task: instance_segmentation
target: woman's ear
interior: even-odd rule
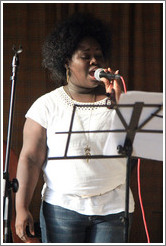
[[[66,74],[66,78],[67,84],[69,82],[70,72],[69,63],[67,62],[65,64]]]
[[[65,63],[65,65],[66,71],[69,67],[69,59],[67,59]]]

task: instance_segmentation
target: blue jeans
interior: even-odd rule
[[[40,213],[40,221],[42,236],[42,242],[45,243],[125,243],[124,232],[125,225],[124,224],[124,212],[120,213],[103,216],[89,216],[80,214],[74,211],[63,208],[59,206],[48,204],[50,203],[43,202]],[[132,217],[132,214],[129,214],[129,225],[130,223],[129,229],[130,229]]]
[[[45,219],[43,213],[43,202],[41,203],[40,212],[40,222],[41,236],[42,243],[48,243],[46,230],[46,226]]]

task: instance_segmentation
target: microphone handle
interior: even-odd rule
[[[104,71],[101,71],[99,75],[100,78],[104,77],[110,80],[119,79],[121,76],[118,74],[105,73]]]

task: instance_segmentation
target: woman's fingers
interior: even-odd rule
[[[26,209],[20,210],[20,214],[18,216],[17,214],[15,226],[16,230],[16,233],[20,239],[24,242],[29,242],[29,238],[26,231],[26,227],[29,226],[29,230],[30,234],[34,236],[35,235],[34,230],[34,225],[33,218],[29,211],[28,211]]]
[[[108,79],[103,77],[102,79],[101,77],[101,81],[104,83],[105,87],[106,93],[111,93],[113,88],[115,90],[116,100],[117,101],[118,101],[121,93],[122,93],[121,88],[119,84],[118,80],[108,80]],[[110,67],[103,70],[105,71],[103,72],[115,74],[119,74],[119,70],[116,70],[114,73],[113,71]]]
[[[103,77],[102,79],[101,77],[101,81],[104,83],[105,87],[106,93],[111,93],[113,86],[113,81],[109,81],[109,80]]]

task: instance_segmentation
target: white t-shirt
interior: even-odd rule
[[[98,105],[105,105],[105,99],[94,103],[83,103],[74,101],[68,96],[63,87],[61,87],[49,93],[48,93],[36,100],[36,101],[27,112],[26,116],[39,123],[42,127],[46,128],[47,132],[48,159],[43,167],[45,186],[43,190],[43,200],[49,203],[73,210],[79,213],[89,215],[103,215],[121,212],[125,210],[125,189],[126,167],[126,158],[115,158],[103,159],[99,158],[86,160],[87,159],[64,159],[68,134],[64,133],[69,131],[70,124],[73,110],[73,105],[77,103],[73,124],[72,131],[85,131],[106,130],[110,129],[112,118],[112,111],[106,107],[81,107],[88,104]],[[78,156],[85,156],[85,147],[89,145],[91,155],[103,155],[103,150],[108,134],[109,133],[94,133],[72,133],[70,139],[67,153],[67,157]],[[129,212],[134,212],[134,202],[131,190],[130,193]]]

